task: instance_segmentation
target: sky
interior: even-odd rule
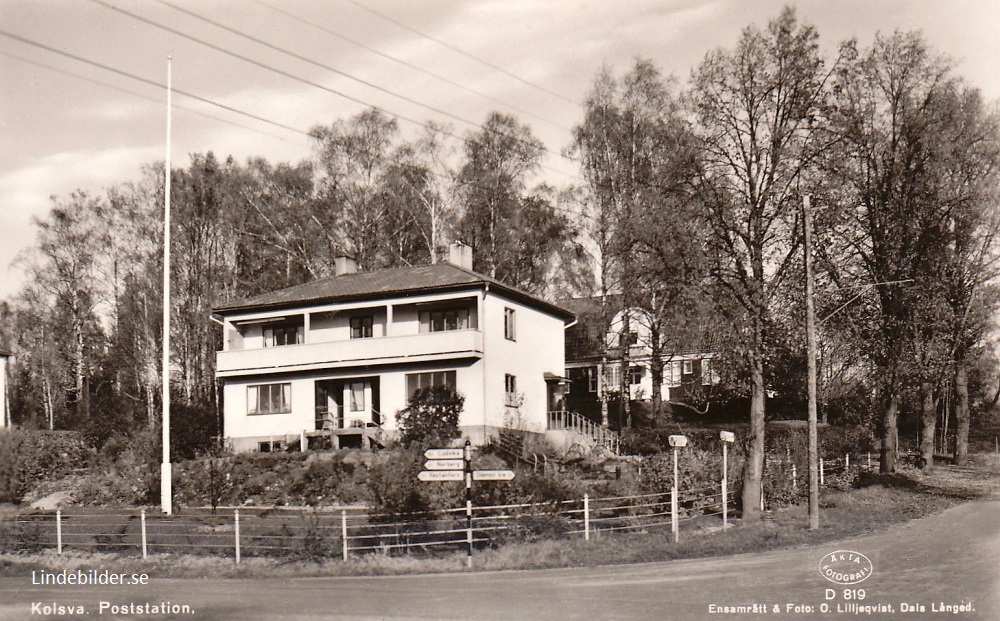
[[[192,154],[213,151],[220,159],[262,157],[274,163],[300,161],[310,156],[309,128],[349,117],[372,105],[399,117],[404,136],[414,134],[428,120],[451,124],[459,136],[475,129],[494,109],[513,114],[528,125],[548,150],[543,174],[551,184],[574,183],[576,166],[559,154],[571,143],[571,128],[581,120],[581,103],[602,66],[623,74],[637,58],[648,58],[683,85],[708,51],[734,45],[743,27],[764,24],[791,3],[800,19],[817,27],[823,47],[831,53],[843,39],[855,37],[866,47],[878,32],[921,30],[933,48],[954,58],[957,72],[994,102],[1000,100],[1000,0],[688,0],[239,0],[0,0],[0,299],[13,297],[22,285],[22,273],[12,265],[18,253],[34,241],[33,218],[44,218],[53,203],[80,189],[98,196],[111,186],[140,179],[142,166],[164,160],[166,153],[166,103],[167,59],[170,55],[173,92],[171,155],[173,167],[186,167]]]

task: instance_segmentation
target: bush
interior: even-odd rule
[[[87,448],[81,435],[75,432],[67,432],[12,430],[0,430],[0,502],[20,503],[24,495],[41,482],[57,479],[84,468],[92,461],[93,453]]]
[[[464,406],[464,397],[448,386],[433,386],[420,389],[413,395],[407,407],[397,413],[400,435],[400,441],[405,448],[418,444],[445,444],[456,438],[460,437],[459,418]]]

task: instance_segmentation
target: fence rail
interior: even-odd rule
[[[466,522],[466,506],[429,514],[390,515],[368,514],[362,508],[338,509],[267,508],[185,509],[167,517],[156,511],[120,512],[78,508],[26,515],[0,525],[0,551],[55,549],[60,553],[68,549],[144,554],[179,552],[240,558],[274,556],[317,560],[358,555],[375,551],[419,554],[450,546],[460,550],[471,540],[478,548],[541,538],[582,537],[588,540],[606,531],[648,531],[669,526],[676,537],[681,524],[725,525],[728,492],[721,483],[708,486],[627,496],[589,497],[545,503],[527,503],[473,507],[472,520]],[[825,486],[827,477],[877,468],[877,461],[865,454],[820,461],[820,481]],[[806,486],[797,477],[808,477],[789,461],[769,459],[794,486]]]

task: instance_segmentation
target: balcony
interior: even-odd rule
[[[413,335],[372,338],[270,347],[258,349],[222,351],[217,352],[217,376],[226,377],[264,373],[318,370],[416,362],[423,362],[461,358],[482,358],[482,333],[477,330],[454,330]]]

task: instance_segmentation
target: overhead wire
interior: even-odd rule
[[[577,102],[547,88],[529,81],[501,67],[442,40],[420,31],[396,19],[375,10],[355,0],[343,0],[358,8],[428,40],[432,41],[453,51],[476,61],[524,84],[566,102],[577,105]]]
[[[135,75],[99,62],[38,42],[4,30],[0,29],[0,35],[50,52],[131,79],[159,88],[166,89],[166,85],[150,79]],[[224,104],[174,87],[173,92],[210,105],[298,134],[311,137],[309,132]]]
[[[72,78],[87,82],[162,105],[162,100],[106,82],[82,75],[78,73],[0,50],[0,55],[28,64],[61,74]],[[174,103],[173,108],[198,115],[202,117],[274,138],[281,141],[297,144],[301,144],[280,135],[204,112],[197,109]]]
[[[199,44],[242,61],[347,99],[371,109],[382,109],[363,100],[249,57],[232,51],[207,41],[118,7],[103,0],[91,0],[89,1],[146,24]],[[183,12],[264,46],[289,55],[302,61],[310,63],[401,99],[469,125],[479,130],[480,125],[456,115],[422,103],[406,96],[395,93],[366,81],[354,77],[341,71],[271,44],[209,19],[204,18],[184,9],[177,9]],[[427,124],[405,115],[394,112],[390,112],[393,116],[412,124],[427,128]],[[579,178],[574,174],[543,164],[541,167],[561,175],[573,178]],[[463,139],[448,130],[439,128],[442,133],[458,140]],[[566,158],[562,154],[554,152],[543,146],[542,151],[558,157]],[[163,0],[156,0],[163,4],[171,6]]]
[[[261,0],[251,0],[259,5],[299,23],[327,34],[338,39],[359,47],[380,57],[389,60],[433,78],[459,89],[545,123],[560,130],[571,132],[572,130],[564,125],[525,109],[499,99],[493,96],[462,84],[450,78],[424,68],[416,64],[381,51],[363,42],[298,16],[282,8],[273,5]]]

